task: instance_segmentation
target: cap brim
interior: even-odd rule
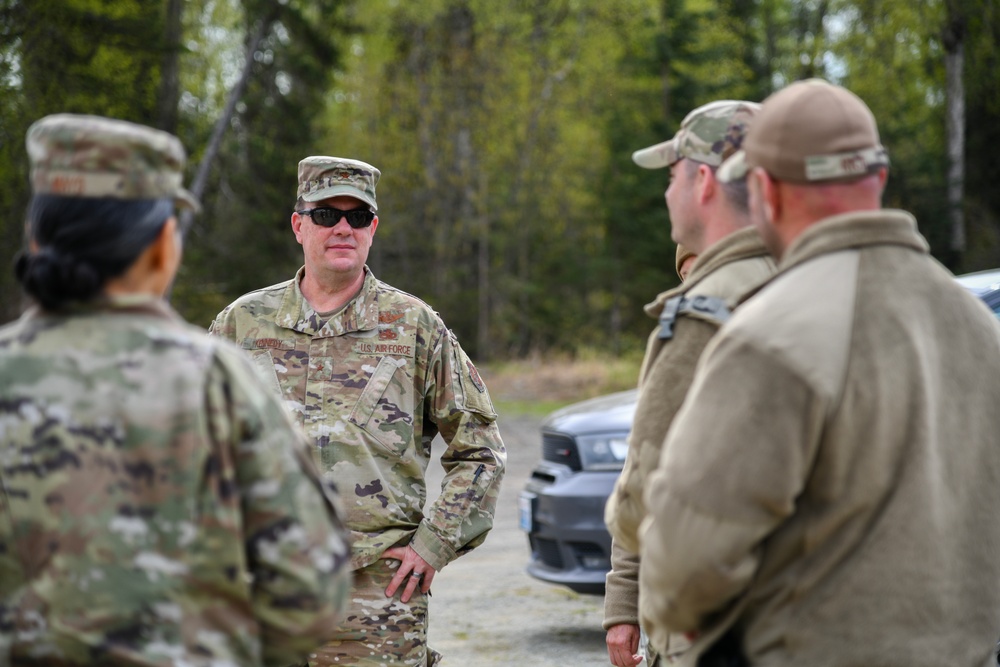
[[[310,202],[315,202],[339,196],[349,196],[359,200],[369,205],[373,211],[377,211],[377,205],[374,199],[360,189],[347,185],[338,185],[324,188],[302,195],[303,201]]]
[[[672,165],[678,161],[675,137],[673,139],[636,151],[632,155],[633,161],[639,166],[648,169],[658,169],[668,167]]]
[[[191,192],[185,189],[181,188],[175,196],[175,202],[182,208],[188,209],[195,213],[200,213],[202,209],[201,205]]]
[[[733,182],[745,179],[749,170],[749,166],[746,159],[746,155],[744,150],[739,150],[721,164],[716,173],[716,179],[723,183]]]

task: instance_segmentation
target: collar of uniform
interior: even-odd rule
[[[787,249],[777,269],[782,272],[820,255],[847,249],[876,245],[897,245],[911,248],[922,253],[929,253],[929,244],[918,231],[915,218],[906,211],[888,209],[873,211],[854,212],[829,217],[819,221],[802,233]]]
[[[26,319],[33,319],[52,316],[69,316],[119,312],[159,316],[170,320],[182,321],[179,315],[161,298],[147,294],[124,294],[103,297],[90,301],[72,305],[58,311],[47,311],[36,305],[29,308],[22,316]]]
[[[299,269],[293,282],[293,289],[287,290],[276,317],[276,321],[280,325],[305,334],[318,337],[328,337],[337,336],[352,332],[373,330],[377,328],[378,322],[377,281],[370,269],[365,265],[365,279],[360,292],[337,313],[328,318],[321,317],[309,303],[302,294],[300,286],[305,270],[304,266]]]
[[[644,308],[645,312],[654,319],[658,319],[667,300],[687,293],[705,278],[723,266],[732,262],[755,257],[767,256],[768,252],[756,230],[751,226],[728,235],[711,246],[696,258],[687,279],[677,287],[659,294],[655,300]]]

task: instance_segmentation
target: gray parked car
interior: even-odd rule
[[[589,400],[566,407],[551,414],[541,426],[542,458],[519,497],[520,526],[528,535],[531,552],[528,574],[549,583],[562,584],[579,593],[604,594],[605,574],[610,568],[611,539],[603,521],[604,507],[623,466],[627,450],[627,440],[635,409],[637,391],[631,390]]]
[[[964,287],[974,294],[980,297],[993,311],[1000,319],[1000,270],[994,269],[957,276],[956,280]]]
[[[520,526],[527,533],[531,554],[527,570],[530,575],[545,582],[566,586],[579,593],[604,594],[606,572],[610,569],[611,539],[603,520],[605,505],[623,466],[627,450],[627,440],[635,409],[637,391],[630,390],[577,403],[552,413],[541,426],[542,456],[519,497]],[[1000,317],[1000,269],[957,276],[959,283],[978,296]]]

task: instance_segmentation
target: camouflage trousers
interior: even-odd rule
[[[348,665],[355,667],[384,667],[397,666],[429,667],[439,664],[441,655],[427,646],[428,597],[417,589],[407,604],[400,601],[400,591],[392,598],[387,598],[384,592],[400,562],[395,560],[380,560],[354,573],[354,582],[345,618],[332,635],[330,641],[310,655],[308,667],[330,667]]]

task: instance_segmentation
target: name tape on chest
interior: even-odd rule
[[[365,355],[385,354],[412,357],[414,356],[414,346],[403,343],[367,342],[356,342],[354,345],[354,352],[358,354]]]
[[[354,354],[361,356],[384,355],[390,355],[414,358],[414,347],[412,339],[404,340],[399,342],[385,341],[369,341],[365,340],[353,342],[352,350]],[[243,349],[250,350],[268,349],[276,351],[292,351],[297,349],[296,340],[282,340],[274,338],[264,338],[260,339],[243,339],[242,344]],[[299,341],[301,349],[304,353],[308,354],[310,342],[306,340]]]
[[[659,320],[660,324],[659,339],[664,340],[669,340],[674,336],[673,327],[676,320],[681,314],[687,314],[716,323],[719,327],[730,318],[731,311],[723,298],[704,295],[700,295],[692,297],[679,296],[669,299],[664,306]]]

